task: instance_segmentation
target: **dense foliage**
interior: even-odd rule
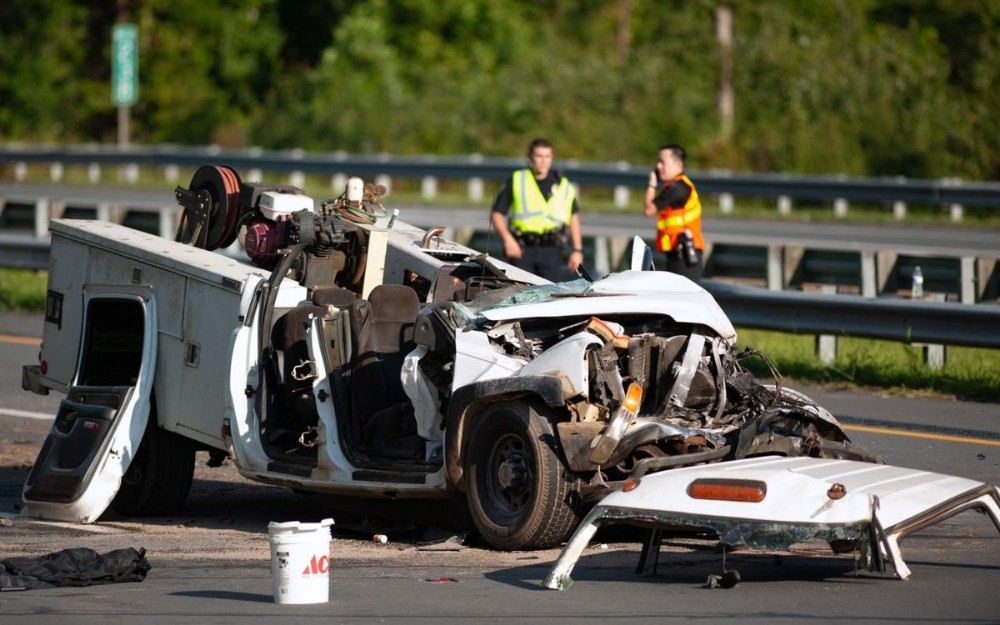
[[[0,140],[81,142],[114,140],[115,113],[110,101],[110,29],[119,15],[140,25],[140,100],[132,112],[135,141],[282,147],[360,152],[517,155],[536,134],[551,137],[563,159],[648,161],[658,144],[671,139],[689,146],[695,167],[1000,179],[1000,3],[977,0],[833,0],[822,2],[727,0],[92,0],[6,0],[0,4]],[[716,36],[716,10],[720,4],[733,9],[734,133],[723,132],[716,101],[723,59]]]

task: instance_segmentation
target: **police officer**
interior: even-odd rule
[[[531,141],[528,150],[530,169],[516,170],[500,191],[492,206],[491,223],[502,239],[507,260],[516,266],[555,282],[572,278],[584,260],[578,202],[574,186],[567,179],[552,169],[553,155],[552,143],[542,138]],[[567,261],[563,259],[563,251],[567,233],[573,247]]]
[[[702,262],[704,247],[701,216],[702,210],[700,200],[694,184],[683,172],[686,154],[684,148],[676,144],[661,145],[654,170],[650,172],[644,200],[644,215],[657,217],[657,249],[666,254],[666,270],[683,275],[697,282],[702,277]]]

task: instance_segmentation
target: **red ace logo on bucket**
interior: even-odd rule
[[[327,555],[324,555],[317,559],[316,555],[313,555],[309,564],[305,568],[302,573],[302,575],[318,574],[326,574],[329,570],[329,559]]]

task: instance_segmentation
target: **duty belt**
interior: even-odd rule
[[[557,229],[542,233],[525,233],[518,231],[513,231],[513,235],[520,245],[528,247],[547,247],[562,246],[566,229]]]

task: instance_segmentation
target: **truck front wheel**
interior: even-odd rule
[[[110,507],[120,514],[131,516],[157,516],[168,515],[179,511],[188,495],[193,479],[195,448],[193,441],[158,427],[154,405],[152,401],[147,427],[137,453],[125,474],[118,492]]]
[[[468,504],[473,521],[485,541],[495,548],[506,550],[547,548],[557,545],[569,534],[579,521],[576,511],[578,504],[579,480],[568,472],[558,455],[553,428],[544,415],[543,409],[522,400],[493,405],[475,418],[470,435],[465,464]]]

